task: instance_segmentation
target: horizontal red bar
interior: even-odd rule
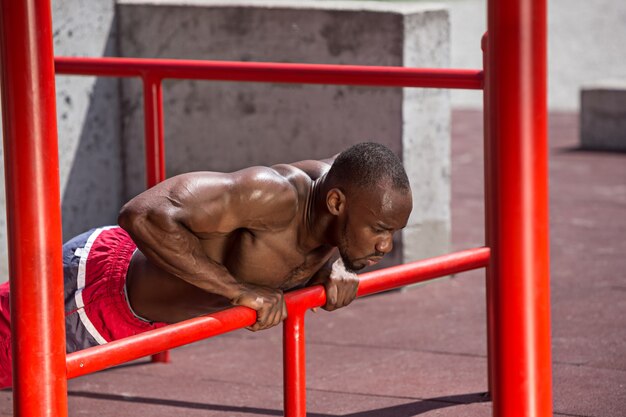
[[[67,378],[73,378],[183,345],[252,325],[256,320],[256,314],[253,310],[243,307],[234,307],[220,312],[188,320],[161,328],[73,353],[67,356]],[[468,250],[363,274],[360,276],[359,297],[443,276],[486,266],[489,260],[490,249],[484,247]],[[303,310],[324,305],[326,301],[325,292],[322,286],[317,285],[288,293],[285,297],[289,313],[296,309]]]
[[[367,273],[361,274],[357,296],[360,297],[440,277],[487,266],[490,255],[490,249],[486,247],[481,247],[458,252],[405,264]]]
[[[460,89],[483,89],[483,70],[459,69],[430,69],[383,66],[328,65],[316,64],[215,61],[132,58],[95,58],[55,57],[55,73],[66,75],[84,75],[126,77],[144,77],[149,76],[164,79],[197,79],[202,80],[321,84],[402,87],[447,88]]]

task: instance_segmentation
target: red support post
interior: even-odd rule
[[[288,318],[283,322],[283,361],[284,407],[285,417],[306,417],[306,376],[305,353],[305,334],[304,321],[305,311],[295,305],[295,308],[289,310]]]
[[[488,4],[487,87],[489,157],[492,193],[493,220],[490,234],[493,240],[490,268],[493,278],[493,327],[495,338],[493,342],[492,398],[495,416],[552,416],[552,408],[549,299],[549,269],[546,68],[546,0],[490,0]]]
[[[58,157],[51,10],[49,0],[0,0],[0,17],[3,131],[6,181],[6,192],[12,337],[13,393],[14,415],[18,417],[67,416],[67,382],[65,368],[65,342],[62,265],[62,243]]]
[[[146,75],[142,79],[143,83],[144,99],[144,119],[145,127],[144,132],[146,183],[147,189],[152,187],[165,179],[165,159],[164,132],[162,96],[162,78]],[[151,360],[156,363],[170,363],[170,355],[169,351],[164,351],[159,353],[152,355]]]
[[[147,188],[152,187],[165,179],[165,157],[163,113],[162,98],[162,82],[161,78],[151,76],[147,75],[142,78],[143,82],[144,98],[145,146],[146,180]]]

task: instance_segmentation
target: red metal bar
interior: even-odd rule
[[[236,307],[213,314],[196,318],[120,340],[69,354],[67,358],[67,377],[73,378],[186,344],[251,325],[255,322],[255,311],[242,307]],[[477,248],[393,267],[361,275],[358,296],[363,296],[439,277],[486,266],[489,256],[489,248]],[[289,306],[296,305],[303,310],[324,305],[326,300],[323,286],[315,286],[288,293],[285,298]]]
[[[487,41],[488,77],[487,99],[489,116],[488,133],[493,193],[493,254],[490,267],[493,271],[494,333],[494,362],[492,396],[495,416],[552,416],[549,298],[547,130],[546,79],[546,0],[517,0],[497,1],[491,0],[488,5],[488,37]]]
[[[67,416],[66,376],[64,372],[65,358],[65,344],[62,265],[62,244],[53,52],[50,4],[48,0],[1,0],[0,5],[0,46],[1,52],[3,129],[5,164],[12,338],[13,394],[14,415],[19,417],[48,416]]]
[[[154,354],[169,349],[252,325],[256,320],[256,314],[253,310],[243,307],[236,307],[210,315],[192,319],[109,343],[73,353],[67,356],[67,378],[72,378],[84,375],[119,364]]]
[[[160,78],[146,75],[142,77],[144,97],[144,134],[146,185],[149,189],[165,179],[165,155],[162,92],[162,81]],[[169,351],[164,351],[152,355],[151,360],[155,363],[170,363],[170,357]]]
[[[458,252],[402,265],[395,266],[372,272],[361,274],[358,292],[359,297],[393,289],[403,286],[440,277],[487,266],[490,255],[490,248],[483,247]]]
[[[398,67],[279,63],[212,61],[128,58],[89,58],[55,57],[57,73],[68,75],[85,75],[131,77],[142,77],[148,75],[163,79],[196,79],[207,80],[319,84],[414,87],[466,89],[482,89],[482,71],[465,69],[422,69]]]
[[[147,188],[152,187],[165,179],[165,157],[163,125],[162,86],[161,78],[153,76],[145,76],[143,79],[144,101],[144,115],[145,129],[144,136],[145,146],[146,180]]]
[[[304,320],[306,311],[298,307],[288,309],[288,317],[283,324],[283,355],[284,413],[285,417],[306,417],[306,374],[305,351],[305,328]]]

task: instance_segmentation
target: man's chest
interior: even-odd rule
[[[317,249],[307,253],[298,250],[296,234],[286,231],[278,233],[267,233],[260,235],[244,234],[231,244],[228,253],[224,254],[224,264],[234,277],[243,282],[287,290],[306,282],[322,267],[332,254],[332,248]]]

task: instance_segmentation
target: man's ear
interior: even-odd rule
[[[344,212],[346,204],[346,197],[344,193],[340,189],[336,188],[332,188],[332,189],[328,191],[326,201],[328,210],[332,214],[336,216],[340,215]]]

